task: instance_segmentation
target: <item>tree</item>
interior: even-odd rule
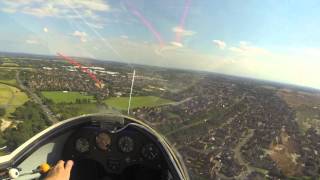
[[[103,98],[98,94],[100,93],[96,93],[95,95],[94,93],[94,96],[97,102],[97,104],[103,104],[104,102],[103,103]]]
[[[75,100],[76,104],[81,104],[81,99],[77,98],[76,97],[76,102]]]
[[[34,102],[29,101],[22,106],[16,109],[16,110],[12,115],[14,119],[22,121],[21,123],[18,123],[16,127],[7,128],[4,132],[4,138],[7,142],[8,147],[12,150],[19,146],[19,145],[23,143],[34,135],[42,130],[47,127],[50,123],[45,115],[41,110],[40,106],[34,103]]]
[[[0,108],[0,117],[5,115],[6,113],[6,112],[5,108]]]

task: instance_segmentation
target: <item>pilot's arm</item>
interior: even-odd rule
[[[63,160],[61,160],[48,172],[47,177],[43,180],[69,180],[70,178],[71,168],[72,170],[73,165],[73,161],[70,160],[65,163]]]

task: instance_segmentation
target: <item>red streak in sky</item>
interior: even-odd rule
[[[78,62],[72,58],[64,55],[60,53],[57,53],[58,56],[65,60],[69,63],[82,70],[82,72],[85,72],[91,79],[95,81],[100,88],[103,87],[100,85],[102,85],[101,83],[93,73],[86,67],[85,67]]]
[[[191,0],[185,0],[185,4],[183,13],[180,21],[179,28],[183,30],[184,28],[186,19],[189,13],[191,2]],[[181,32],[177,31],[179,32],[176,32],[176,42],[181,42]]]
[[[162,48],[164,44],[163,41],[163,37],[162,39],[161,35],[156,29],[148,20],[148,19],[141,14],[134,6],[127,1],[126,0],[126,5],[127,3],[128,8],[131,12],[133,14],[140,19],[140,20],[145,27],[152,33],[159,43]]]

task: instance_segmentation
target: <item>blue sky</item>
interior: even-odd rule
[[[0,4],[0,51],[21,52],[43,54],[55,54],[59,52],[69,55],[81,56],[107,60],[126,61],[124,62],[156,65],[209,71],[296,84],[320,89],[320,73],[319,69],[320,63],[320,1],[314,0],[295,1],[291,0],[245,0],[163,0],[159,1],[151,0],[2,0]]]

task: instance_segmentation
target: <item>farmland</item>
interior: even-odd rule
[[[41,94],[43,96],[47,99],[52,100],[55,104],[62,103],[76,103],[77,100],[84,100],[95,101],[93,96],[86,95],[79,92],[71,92],[53,91],[42,91]]]
[[[16,88],[15,87],[4,84],[0,84],[0,106],[5,108],[6,109],[6,113],[5,117],[9,117],[9,114],[15,111],[15,109],[25,103],[28,99],[27,95],[23,92]]]
[[[129,108],[134,109],[140,107],[152,107],[159,106],[167,104],[174,102],[172,101],[167,99],[159,98],[161,97],[149,96],[139,96],[135,97],[132,97],[131,103],[131,107]],[[105,103],[109,106],[113,107],[119,110],[126,110],[128,107],[129,97],[113,97],[106,100],[105,99]]]
[[[17,86],[17,83],[15,78],[16,72],[15,70],[9,69],[1,69],[0,74],[0,83],[9,84],[7,85]]]

